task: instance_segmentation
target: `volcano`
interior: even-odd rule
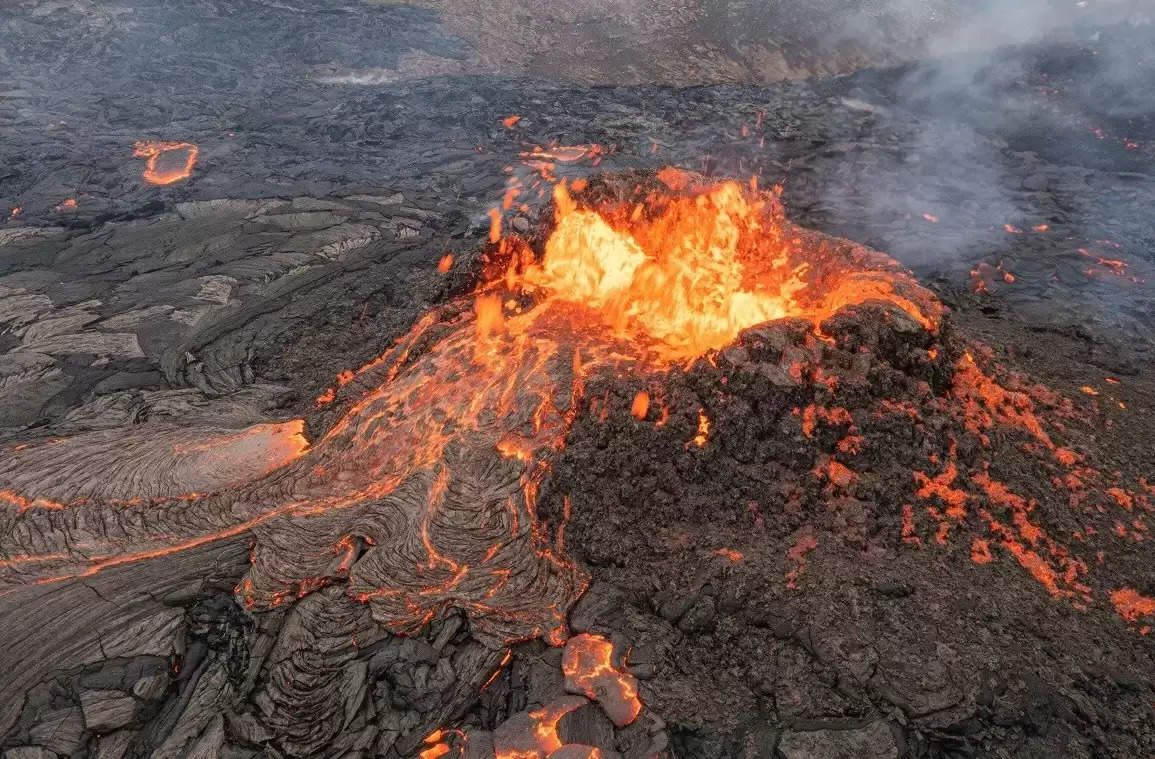
[[[687,720],[710,712],[680,699],[692,677],[710,677],[722,693],[739,694],[749,647],[793,640],[812,656],[852,656],[838,675],[841,699],[889,698],[915,716],[958,707],[886,671],[881,653],[799,626],[792,598],[811,584],[825,585],[822,555],[857,555],[859,583],[891,562],[935,564],[912,574],[998,572],[1006,589],[1084,615],[1111,607],[1144,636],[1153,601],[1101,568],[1115,540],[1143,540],[1153,491],[1144,479],[1120,486],[1093,465],[1092,416],[1060,395],[999,367],[988,350],[953,334],[948,308],[885,255],[789,224],[776,192],[665,168],[558,183],[537,232],[503,235],[495,212],[476,286],[425,315],[388,351],[356,371],[343,371],[314,404],[342,409],[327,431],[309,440],[301,419],[235,431],[154,425],[133,436],[97,431],[13,446],[0,472],[7,510],[4,596],[18,598],[239,538],[251,541],[248,570],[232,592],[240,608],[262,620],[282,607],[307,608],[326,639],[347,642],[316,649],[293,624],[274,635],[276,678],[264,685],[269,724],[284,731],[283,751],[307,757],[347,738],[337,714],[348,695],[338,676],[357,660],[364,634],[377,645],[462,628],[475,643],[474,678],[489,668],[487,687],[505,677],[513,644],[540,639],[565,649],[566,689],[572,692],[482,734],[430,723],[408,733],[424,756],[467,753],[480,739],[500,756],[545,756],[587,744],[559,737],[559,721],[593,699],[621,731],[645,714],[653,750],[662,751],[651,708]],[[669,689],[645,663],[688,646],[688,658]],[[653,595],[648,603],[616,598],[594,580]],[[735,648],[697,648],[727,629]],[[619,616],[631,603],[649,608],[649,622]],[[638,737],[636,731],[601,738],[603,750]],[[705,558],[693,577],[684,574],[686,552]],[[853,738],[890,746],[890,732]],[[785,698],[771,676],[755,687]],[[887,593],[906,598],[914,587],[899,581]],[[653,689],[638,697],[638,670]],[[753,708],[737,697],[727,711]]]
[[[0,58],[13,69],[0,151],[0,587],[0,754],[4,759],[212,757],[490,759],[1125,757],[1155,755],[1155,584],[1148,555],[1155,489],[1151,446],[1150,160],[1155,138],[1150,23],[1141,7],[1043,8],[813,4],[791,11],[747,4],[538,8],[507,3],[476,25],[463,3],[203,3],[192,10],[133,0],[121,9],[28,0],[0,18]]]

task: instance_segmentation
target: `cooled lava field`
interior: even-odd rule
[[[0,8],[0,749],[2,759],[369,759],[876,759],[1155,756],[1155,22],[1143,0],[700,2],[361,1],[16,0]]]

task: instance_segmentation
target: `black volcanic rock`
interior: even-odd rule
[[[539,492],[537,508],[555,527],[572,495],[565,547],[593,577],[567,617],[570,630],[607,636],[639,684],[644,711],[632,725],[608,730],[599,705],[585,704],[561,719],[560,738],[632,757],[713,756],[1144,756],[1154,752],[1150,639],[1114,609],[1104,578],[1124,578],[1152,597],[1144,508],[1090,500],[1074,506],[1020,429],[993,432],[996,455],[940,409],[873,415],[873,400],[948,399],[960,354],[978,337],[1007,365],[1027,371],[1074,400],[1052,407],[1084,469],[1101,469],[1090,498],[1150,473],[1151,217],[1150,33],[1142,27],[1106,29],[1096,43],[1040,45],[805,82],[749,84],[789,63],[811,73],[858,67],[865,51],[814,52],[807,39],[767,63],[751,48],[663,47],[658,68],[629,68],[652,52],[633,39],[559,48],[555,35],[585,38],[589,25],[534,26],[543,17],[583,12],[559,5],[525,19],[487,13],[485,28],[533,41],[523,48],[477,47],[472,13],[389,4],[272,2],[16,3],[0,16],[0,62],[7,74],[0,111],[0,442],[5,476],[65,498],[131,497],[181,478],[164,457],[193,432],[304,420],[303,433],[316,445],[366,387],[346,385],[332,405],[315,403],[339,374],[379,357],[423,315],[473,286],[492,206],[533,145],[600,143],[602,171],[677,165],[783,188],[794,221],[892,252],[954,308],[951,335],[933,337],[888,305],[847,309],[822,325],[834,343],[824,364],[807,324],[781,321],[752,328],[716,357],[661,381],[684,405],[663,434],[627,414],[638,381],[598,380],[612,408],[605,422],[581,421]],[[7,759],[197,756],[414,756],[437,744],[454,756],[494,757],[494,737],[524,739],[529,714],[564,697],[561,652],[538,641],[502,646],[467,614],[442,608],[428,624],[396,636],[342,593],[341,559],[309,525],[274,566],[278,579],[299,570],[300,545],[313,548],[330,588],[296,585],[265,610],[243,609],[233,592],[252,565],[251,530],[54,584],[33,584],[42,567],[19,563],[32,549],[82,564],[136,536],[199,529],[284,496],[289,483],[276,477],[236,502],[213,496],[182,512],[124,503],[122,523],[3,503],[0,614],[0,752]],[[961,480],[988,470],[1022,490],[1034,519],[1091,567],[1096,601],[1085,611],[1051,599],[980,521],[990,497],[972,491],[967,519],[938,543],[911,472],[948,457],[953,435]],[[148,138],[195,141],[201,153],[189,179],[164,187],[145,184],[133,143]],[[831,369],[865,447],[853,453],[848,422],[818,418],[813,439],[801,431],[803,411],[835,400],[811,375],[793,376],[793,360]],[[736,4],[679,26],[710,39],[772,39],[742,21],[776,10]],[[508,79],[478,70],[552,75],[567,65],[580,81],[700,77],[747,82],[700,87],[588,86]],[[713,420],[709,445],[690,451],[683,434],[699,404]],[[354,560],[373,552],[361,520],[348,531]],[[536,199],[510,227],[540,234]],[[76,441],[98,443],[108,457],[74,459]],[[995,562],[970,559],[973,538],[989,540]],[[970,270],[988,265],[989,292],[974,293]],[[905,541],[904,504],[921,523]],[[591,167],[561,163],[556,173],[574,178]],[[448,274],[436,270],[447,250],[456,256]]]

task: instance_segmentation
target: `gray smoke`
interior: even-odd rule
[[[889,77],[861,75],[861,89],[843,103],[852,108],[875,108],[886,115],[877,120],[877,142],[895,141],[897,150],[843,166],[828,166],[827,202],[839,231],[866,237],[913,266],[959,272],[982,258],[995,262],[1025,240],[1009,238],[1003,224],[1019,228],[1068,222],[1062,231],[1066,239],[1096,239],[1103,230],[1082,227],[1084,219],[1113,223],[1112,208],[1091,207],[1103,201],[1071,186],[1079,168],[1108,174],[1131,171],[1151,159],[1129,140],[1130,132],[1155,119],[1155,59],[1149,27],[1155,8],[1153,0],[973,0],[942,5],[914,0],[867,1],[840,21],[825,42],[833,48],[851,45],[874,50],[889,40],[906,39],[917,62]],[[924,212],[940,220],[937,227],[922,219]]]

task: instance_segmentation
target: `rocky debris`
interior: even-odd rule
[[[697,598],[677,620],[678,628],[684,632],[691,633],[703,632],[713,629],[715,621],[715,602],[710,596]]]
[[[950,397],[974,377],[949,323],[935,336],[889,305],[869,303],[843,310],[822,324],[822,346],[791,321],[750,329],[715,360],[662,379],[669,420],[660,426],[629,413],[639,382],[590,383],[589,396],[610,409],[605,415],[582,413],[541,510],[557,517],[559,499],[567,499],[567,535],[598,579],[570,615],[575,630],[599,627],[640,640],[657,621],[683,632],[665,644],[657,674],[662,686],[640,683],[647,708],[680,725],[772,708],[773,726],[807,734],[834,716],[839,731],[897,713],[920,745],[971,746],[977,677],[957,651],[988,651],[990,631],[954,626],[950,644],[931,631],[979,603],[995,619],[1011,612],[947,590],[986,565],[964,554],[957,578],[941,585],[942,567],[928,543],[950,546],[950,540],[904,533],[902,503],[918,502],[921,480],[910,472],[937,470],[917,453],[928,438],[944,433],[943,454],[967,439],[958,417],[940,416],[935,402],[907,401],[905,393]],[[1075,620],[1024,572],[1015,579],[1000,573],[996,592],[1051,618],[1067,619],[1064,635],[1097,639],[1100,622],[1095,613]],[[1034,435],[1026,425],[1000,442],[1004,476],[1048,465],[1030,462]],[[690,730],[673,736],[674,744],[697,756],[729,751]],[[994,649],[1024,672],[1037,666],[1006,630]],[[696,455],[691,445],[698,408],[711,420],[709,440]],[[800,737],[796,752],[833,750],[828,736]],[[1064,517],[1035,508],[1031,519],[1055,529]],[[707,681],[719,703],[706,705],[693,697]],[[693,609],[707,610],[712,624],[687,623]],[[969,450],[971,465],[989,455],[978,441]],[[879,747],[857,747],[858,734],[848,733],[849,755]],[[1061,434],[1083,436],[1068,413]],[[863,625],[863,613],[883,615],[882,626]],[[897,743],[889,737],[879,756],[898,755]],[[1038,480],[1028,476],[1011,487],[1035,488]],[[884,411],[864,411],[885,396]],[[750,750],[765,753],[766,740],[758,739]],[[620,586],[610,593],[605,585],[612,577]],[[871,728],[872,741],[885,733]]]
[[[899,752],[891,727],[883,722],[875,722],[864,727],[855,729],[829,729],[798,731],[789,730],[784,732],[778,741],[777,750],[782,759],[898,759]]]
[[[127,757],[131,746],[138,732],[131,730],[119,730],[108,734],[100,736],[96,741],[96,747],[91,753],[93,759],[123,759]]]
[[[580,707],[562,717],[558,724],[557,733],[563,745],[576,744],[602,747],[613,746],[615,742],[615,724],[609,720],[604,709],[590,703]]]
[[[31,742],[54,753],[67,756],[80,748],[86,736],[82,710],[76,706],[63,709],[42,712],[38,723],[28,731],[28,736]]]
[[[38,746],[23,746],[21,747],[14,747],[6,750],[3,755],[5,759],[55,759],[57,755],[45,748]]]

